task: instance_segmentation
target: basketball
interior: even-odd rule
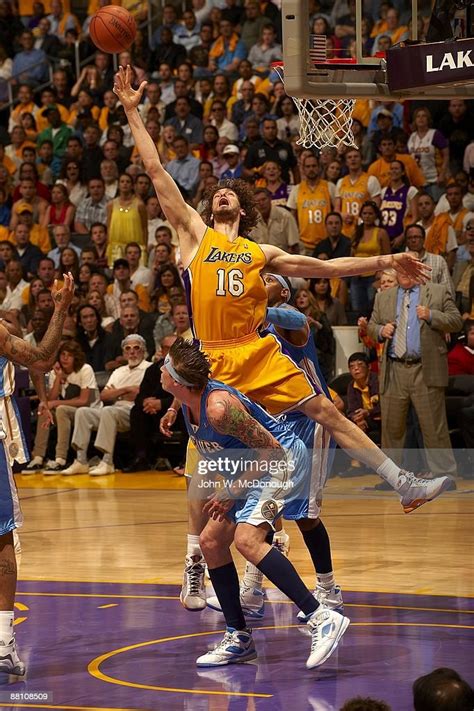
[[[136,34],[136,23],[134,17],[123,7],[110,5],[102,8],[94,14],[90,24],[90,35],[95,45],[101,50],[107,53],[118,53],[128,49],[134,41]]]

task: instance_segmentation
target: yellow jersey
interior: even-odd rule
[[[192,328],[194,337],[205,343],[240,341],[247,336],[255,334],[264,322],[267,305],[267,293],[261,273],[267,261],[260,245],[240,236],[233,242],[228,240],[226,236],[208,227],[196,254],[183,276],[185,284]]]
[[[349,238],[353,237],[357,225],[360,209],[364,201],[370,199],[370,194],[368,190],[368,182],[369,178],[368,174],[363,172],[354,183],[349,176],[351,175],[347,175],[340,181],[338,192],[341,199],[341,214],[343,218],[348,215],[353,218],[352,224],[343,223],[342,233]]]
[[[287,204],[290,208],[296,209],[298,220],[300,238],[306,248],[310,249],[314,247],[317,243],[326,238],[325,218],[332,208],[331,196],[327,181],[321,179],[314,188],[311,188],[304,179],[297,187],[298,189],[296,200],[296,208],[294,206],[291,197],[291,193]]]

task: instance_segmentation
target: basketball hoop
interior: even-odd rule
[[[342,146],[356,147],[352,130],[352,115],[355,103],[355,99],[336,98],[332,99],[300,98],[293,96],[300,118],[300,137],[296,143],[310,149],[314,147],[321,149],[329,146],[338,148]],[[276,62],[271,65],[284,84],[284,62]],[[339,59],[337,60],[325,60],[328,64],[345,62]]]

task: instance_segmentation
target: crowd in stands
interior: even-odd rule
[[[280,9],[270,0],[191,0],[183,12],[181,3],[166,4],[149,44],[142,28],[130,50],[118,54],[118,64],[132,66],[135,87],[145,78],[148,82],[139,110],[168,173],[174,178],[187,202],[202,212],[205,196],[219,181],[237,177],[252,183],[260,220],[250,237],[291,252],[326,259],[349,256],[368,257],[409,250],[432,267],[433,290],[452,320],[442,325],[422,302],[416,304],[417,328],[431,331],[439,352],[438,379],[424,384],[442,398],[450,376],[474,375],[474,112],[470,101],[458,100],[431,102],[357,101],[354,113],[355,147],[308,150],[298,144],[299,119],[295,104],[270,65],[282,58]],[[141,379],[127,392],[117,393],[134,357],[147,366],[161,360],[174,335],[191,336],[175,230],[167,222],[131,137],[124,110],[113,91],[113,57],[95,49],[88,34],[91,13],[107,2],[90,0],[87,18],[72,15],[68,0],[35,2],[0,0],[0,244],[0,316],[28,340],[40,342],[52,312],[51,288],[66,270],[74,275],[77,288],[63,334],[71,342],[60,351],[55,372],[50,375],[51,398],[61,436],[48,468],[56,472],[66,467],[65,443],[87,429],[79,413],[88,409],[87,428],[98,429],[92,410],[120,410],[111,426],[119,432],[144,419],[129,411],[138,405],[155,423],[165,401],[151,390],[137,400]],[[359,324],[362,355],[348,365],[354,378],[346,414],[389,447],[403,441],[413,409],[407,397],[396,433],[388,434],[380,407],[372,413],[376,387],[389,393],[391,383],[377,383],[376,371],[392,380],[393,369],[384,365],[397,358],[387,322],[395,320],[383,292],[401,288],[394,273],[366,274],[346,279],[295,280],[294,305],[307,315],[325,378],[335,376],[335,327]],[[314,32],[325,33],[336,56],[354,52],[355,0],[312,0],[310,24]],[[411,4],[380,2],[364,18],[365,51],[372,54],[407,37]],[[40,436],[29,471],[45,468],[47,445]],[[418,412],[412,430],[427,440],[434,434]],[[114,470],[113,453],[106,451],[99,474]],[[466,392],[464,425],[473,421],[474,405]],[[85,65],[79,76],[74,75],[76,40]],[[153,463],[142,441],[133,461]],[[145,4],[133,5],[139,21],[147,16]],[[467,447],[474,438],[470,425],[463,434]],[[15,103],[7,104],[9,82]],[[417,343],[419,361],[427,357]],[[371,316],[376,294],[377,317]],[[79,471],[88,466],[83,454]]]

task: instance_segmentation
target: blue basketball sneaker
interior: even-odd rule
[[[197,667],[211,667],[222,666],[247,662],[256,659],[257,655],[252,636],[252,631],[248,628],[245,630],[236,630],[233,628],[227,628],[223,639],[216,647],[200,657],[196,661]]]

